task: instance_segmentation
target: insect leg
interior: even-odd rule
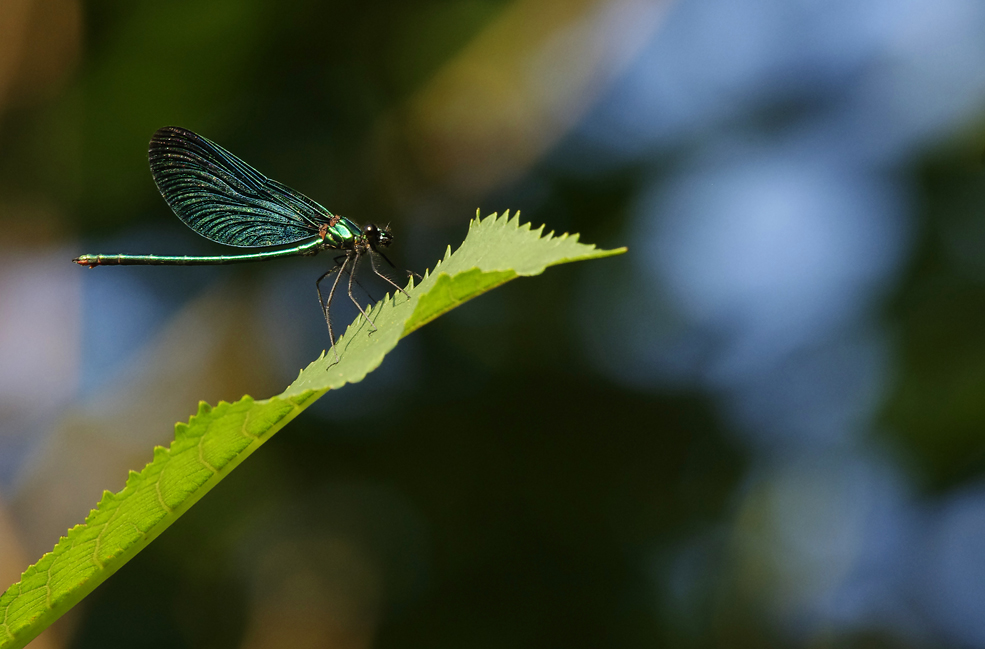
[[[352,264],[349,273],[348,294],[352,302],[356,305],[360,312],[373,329],[375,331],[377,328],[366,312],[352,294],[352,286],[355,274],[356,267],[360,256],[356,253],[352,258]]]
[[[329,331],[332,348],[336,361],[339,362],[339,356],[335,346],[335,339],[330,318],[329,308],[334,296],[338,284],[347,264],[349,259],[347,255],[335,258],[336,266],[322,275],[316,282],[316,289],[325,320]],[[320,289],[320,282],[333,273],[337,273],[327,300],[324,300]],[[340,259],[344,259],[340,265],[339,261]]]
[[[331,270],[318,280],[320,281],[326,276],[339,269],[338,266],[342,265],[342,260],[346,259],[346,255],[340,255],[334,258],[336,267]],[[357,278],[353,278],[354,283],[362,290],[363,290],[372,302],[377,302],[376,298],[359,282]],[[349,269],[346,269],[341,272],[350,273]]]
[[[334,267],[319,277],[316,281],[316,290],[318,294],[319,303],[324,316],[327,311],[328,307],[326,302],[323,298],[320,288],[320,283],[330,275],[343,270],[345,265],[342,261],[346,259],[346,255],[341,255],[334,258],[335,265]]]
[[[376,266],[375,263],[374,255],[370,255],[371,266],[374,273],[383,279],[406,296],[409,297],[409,294],[386,275],[380,272]],[[393,265],[391,261],[381,252],[374,249],[375,253],[381,255],[392,267]]]

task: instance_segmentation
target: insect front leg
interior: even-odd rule
[[[408,293],[385,274],[379,271],[375,263],[375,257],[371,252],[370,258],[372,270],[375,274],[383,279],[399,291],[409,298],[410,297]],[[374,254],[381,254],[388,263],[392,264],[381,252],[374,250]]]

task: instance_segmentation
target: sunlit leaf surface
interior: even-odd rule
[[[247,396],[232,404],[223,402],[213,408],[203,402],[187,424],[177,423],[175,438],[169,448],[155,448],[153,461],[138,473],[132,471],[124,489],[116,494],[107,491],[83,524],[77,525],[0,597],[0,649],[21,648],[149,544],[256,449],[326,391],[360,380],[377,367],[399,339],[462,303],[516,277],[540,274],[550,265],[617,255],[626,249],[600,250],[569,235],[553,236],[520,224],[518,217],[493,216],[473,221],[463,245],[453,254],[449,248],[444,259],[415,286],[408,288],[408,295],[386,296],[370,313],[377,328],[374,332],[360,316],[351,324],[339,343],[340,362],[326,352],[309,365],[282,394],[259,402]]]

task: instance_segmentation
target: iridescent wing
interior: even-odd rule
[[[181,127],[163,127],[155,133],[149,145],[149,161],[153,177],[161,194],[178,217],[195,232],[213,241],[234,247],[259,247],[289,244],[318,234],[319,226],[329,220],[332,214],[322,206],[288,187],[263,175],[234,155],[207,139]]]

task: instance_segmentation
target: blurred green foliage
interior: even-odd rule
[[[883,415],[889,436],[924,487],[937,491],[954,488],[985,473],[985,336],[985,260],[981,253],[985,240],[985,166],[978,160],[979,148],[951,147],[936,153],[918,169],[919,186],[922,191],[921,231],[908,273],[888,310],[888,322],[896,339],[897,378]]]

